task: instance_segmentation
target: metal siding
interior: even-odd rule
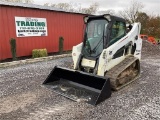
[[[3,39],[2,44],[3,42],[2,49],[2,53],[4,58],[9,57],[7,56],[11,56],[10,48],[9,44],[10,46],[9,40],[9,36],[10,36],[9,32],[9,28],[10,30],[12,26],[9,26],[9,23],[7,9],[5,7],[1,7],[3,8],[2,11],[2,27],[0,28],[3,28],[2,37],[2,41]]]
[[[43,10],[24,8],[18,7],[0,6],[0,26],[1,24],[0,33],[1,37],[0,42],[1,42],[0,46],[0,50],[1,54],[0,55],[0,59],[12,58],[11,57],[10,47],[9,40],[11,38],[16,38],[17,42],[17,55],[18,57],[31,55],[32,50],[35,49],[46,48],[49,53],[54,52],[58,52],[59,42],[59,38],[61,35],[64,39],[64,50],[71,50],[73,46],[81,42],[82,41],[83,25],[84,27],[83,18],[84,15],[79,14],[75,14],[60,12]],[[29,17],[46,18],[47,22],[48,36],[28,37],[16,37],[15,16],[24,17]]]
[[[0,27],[1,25],[0,30],[0,37],[1,35],[0,40],[0,60],[1,60],[3,56],[2,49],[2,9],[0,5]]]

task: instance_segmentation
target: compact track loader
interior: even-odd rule
[[[84,33],[84,37],[83,42],[73,47],[72,54],[73,61],[74,65],[73,69],[69,69],[55,66],[43,84],[47,87],[58,93],[75,101],[82,102],[86,102],[90,104],[95,105],[103,101],[111,96],[111,89],[118,90],[130,83],[134,81],[139,76],[140,72],[140,62],[141,56],[142,40],[139,36],[141,28],[141,23],[134,23],[131,28],[131,24],[127,31],[126,22],[124,19],[106,14],[107,15],[95,16],[88,16],[84,17],[84,21],[86,25],[86,29]]]

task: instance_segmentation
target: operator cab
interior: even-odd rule
[[[96,66],[98,66],[99,55],[100,56],[102,52],[102,51],[116,42],[126,35],[126,23],[124,19],[106,14],[108,15],[94,16],[90,16],[84,17],[84,21],[86,25],[86,29],[84,34],[84,38],[82,50],[82,54],[80,58],[79,66],[81,71],[86,71],[91,73],[95,71]],[[90,65],[92,66],[89,66]]]
[[[83,48],[82,52],[85,58],[91,59],[95,59],[99,58],[99,57],[103,50],[104,49],[108,47],[113,44],[126,35],[126,23],[124,19],[106,14],[108,15],[98,16],[88,16],[84,18],[84,20],[86,24],[86,29],[84,35]]]

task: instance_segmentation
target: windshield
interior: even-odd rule
[[[91,57],[95,57],[99,55],[102,51],[103,49],[104,37],[106,33],[105,27],[106,29],[108,22],[106,20],[102,19],[99,20],[92,20],[88,22],[86,29],[85,38],[84,45],[83,54],[86,56]]]

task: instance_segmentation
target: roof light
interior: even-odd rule
[[[111,17],[110,14],[107,14],[103,15],[104,17],[105,18],[109,21],[111,21]]]
[[[87,22],[89,18],[90,17],[86,16],[84,18],[84,22],[87,23]]]

